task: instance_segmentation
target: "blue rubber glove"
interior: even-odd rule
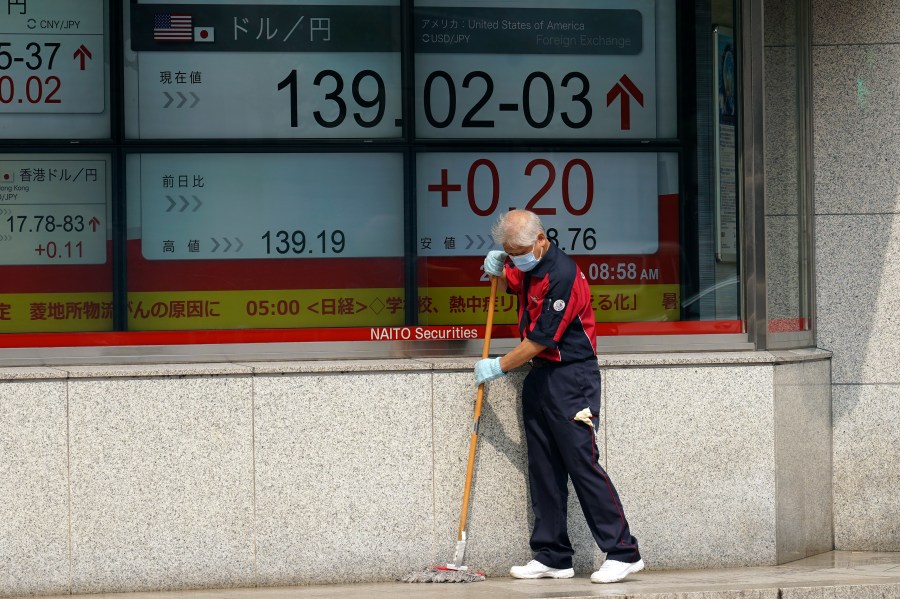
[[[488,253],[484,261],[484,271],[488,274],[494,276],[502,276],[507,255],[505,252],[495,250]]]
[[[502,370],[500,364],[500,357],[494,358],[482,359],[476,362],[474,370],[477,385],[499,378],[506,375]]]

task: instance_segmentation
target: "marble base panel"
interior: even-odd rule
[[[259,376],[255,380],[256,530],[257,582],[261,585],[277,585],[388,580],[404,575],[413,565],[424,566],[430,553],[435,518],[432,510],[433,428],[431,373],[388,373]]]
[[[528,481],[526,444],[522,424],[520,390],[527,368],[522,368],[487,386],[479,427],[479,439],[467,525],[466,563],[491,576],[507,576],[510,566],[527,563],[533,557],[528,542],[534,525]],[[439,390],[435,397],[435,445],[444,449],[435,458],[435,561],[440,564],[452,560],[457,537],[477,390],[470,373],[435,373],[435,388]],[[601,555],[581,514],[581,509],[570,483],[568,512],[570,540],[575,550],[574,566],[577,572],[589,573],[595,570]]]
[[[528,541],[532,524],[527,482],[527,462],[519,395],[524,372],[513,372],[509,376],[487,385],[479,426],[479,435],[467,524],[466,563],[491,576],[506,575],[511,565],[526,562],[531,559]],[[434,430],[435,446],[442,449],[435,455],[434,467],[435,487],[434,495],[435,527],[433,534],[433,553],[436,563],[452,562],[458,533],[477,389],[471,373],[435,373],[435,407]]]
[[[0,522],[1,594],[111,592],[389,581],[428,564],[450,562],[455,549],[476,392],[469,359],[337,364],[268,364],[223,366],[219,371],[161,367],[94,370],[74,368],[51,381],[10,378],[0,384],[0,449],[13,458],[0,462],[0,497],[12,503],[15,515]],[[817,550],[830,534],[828,463],[828,360],[786,352],[784,357],[756,352],[743,357],[708,354],[601,358],[603,393],[598,457],[618,489],[626,515],[649,569],[769,565]],[[479,430],[480,436],[468,516],[466,564],[496,577],[529,560],[532,517],[520,399],[524,368],[488,385]],[[578,575],[588,575],[605,559],[588,532],[576,495],[570,490],[569,527]],[[849,408],[834,415],[845,447],[870,434],[871,422]],[[891,470],[867,473],[890,518]],[[870,419],[891,409],[890,398],[864,395],[860,414]],[[835,443],[835,470],[864,458],[840,453]],[[834,497],[871,509],[847,487]],[[885,535],[883,519],[861,529]]]
[[[253,518],[253,466],[251,380],[249,376],[185,377],[122,379],[69,379],[71,457],[72,593],[113,591],[246,586],[254,583]]]
[[[69,559],[66,391],[65,381],[17,380],[0,384],[0,515],[0,596],[63,593],[69,588]]]
[[[773,380],[772,366],[632,369],[611,369],[605,373],[605,405],[608,472],[617,486],[632,531],[639,540],[644,560],[653,568],[700,568],[776,564],[775,538],[776,528]]]
[[[830,551],[833,547],[832,438],[832,422],[830,372],[830,361],[775,365],[775,448],[776,470],[776,547],[777,563],[782,564]]]
[[[834,398],[834,546],[840,550],[900,551],[900,462],[897,458],[900,454],[900,384],[887,385],[835,385],[833,390]]]

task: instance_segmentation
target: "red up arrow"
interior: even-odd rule
[[[92,56],[91,52],[82,44],[75,52],[73,55],[73,59],[80,59],[80,70],[85,70],[85,59],[91,60]]]
[[[99,227],[100,221],[96,217],[92,217],[89,222],[89,224],[92,228],[92,231],[96,232],[98,225]]]
[[[644,105],[643,94],[627,76],[623,75],[620,79],[607,94],[607,106],[611,105],[617,97],[621,96],[621,130],[630,130],[630,101],[632,96],[642,107]]]

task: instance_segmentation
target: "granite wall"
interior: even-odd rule
[[[452,359],[0,369],[0,596],[16,595],[262,586],[388,580],[425,565],[449,561],[454,551],[475,392],[469,359]],[[598,456],[617,487],[649,568],[691,568],[773,564],[831,549],[830,407],[827,353],[812,350],[776,354],[764,352],[601,357],[604,397]],[[524,443],[518,396],[526,368],[488,385],[468,527],[467,562],[495,576],[530,558],[528,539],[531,526]],[[602,562],[571,492],[570,533],[576,548],[576,570],[586,576]]]
[[[900,551],[900,382],[900,167],[900,3],[880,0],[813,0],[813,48],[816,262],[818,325],[818,345],[833,352],[834,484],[835,549]]]

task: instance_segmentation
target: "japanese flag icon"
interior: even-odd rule
[[[0,184],[5,183],[15,183],[15,173],[11,171],[0,170]]]
[[[214,42],[215,38],[214,31],[214,27],[194,27],[193,38],[194,42]]]

